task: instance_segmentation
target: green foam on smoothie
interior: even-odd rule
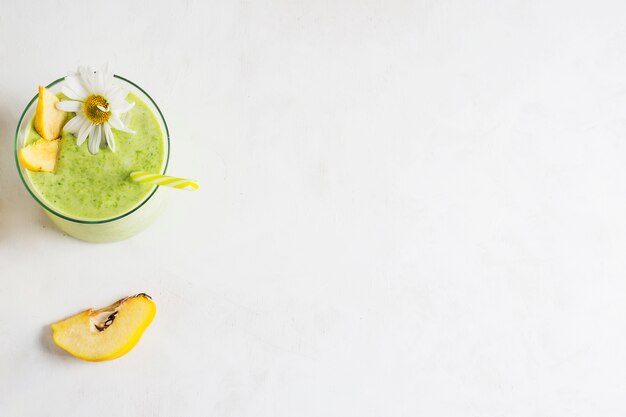
[[[128,113],[129,120],[128,127],[137,133],[131,134],[113,130],[116,143],[116,153],[105,147],[94,155],[89,153],[86,142],[79,147],[73,134],[63,132],[57,169],[54,173],[36,172],[28,172],[31,182],[46,204],[59,213],[69,217],[86,220],[102,220],[119,216],[131,210],[142,202],[153,191],[154,187],[129,181],[129,174],[134,171],[161,172],[164,159],[164,138],[157,119],[148,106],[134,94],[128,94],[127,101],[135,103],[135,107]],[[31,128],[25,143],[29,144],[40,138],[31,124]]]

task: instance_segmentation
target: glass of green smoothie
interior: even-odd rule
[[[15,136],[15,158],[19,174],[28,191],[56,226],[69,235],[88,242],[110,242],[126,239],[145,229],[157,218],[164,206],[165,193],[155,185],[132,182],[128,175],[134,171],[142,171],[165,174],[168,164],[170,148],[168,127],[160,110],[152,98],[138,85],[122,77],[115,75],[112,82],[128,91],[127,102],[135,106],[123,115],[125,126],[136,132],[115,131],[115,150],[101,149],[93,155],[85,142],[80,147],[74,134],[63,131],[60,139],[58,156],[55,172],[36,172],[25,168],[18,157],[20,149],[40,139],[34,125],[38,96],[34,97],[27,105],[19,121]],[[66,78],[60,78],[46,87],[61,98],[61,89]],[[69,113],[70,120],[74,113]]]

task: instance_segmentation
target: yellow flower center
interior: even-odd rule
[[[93,123],[97,124],[101,124],[105,122],[109,119],[111,115],[111,111],[104,111],[100,108],[108,109],[109,104],[105,98],[99,95],[91,95],[83,102],[83,112],[86,118]],[[101,108],[97,107],[100,106]]]

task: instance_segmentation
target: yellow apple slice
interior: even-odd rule
[[[149,296],[144,293],[124,298],[109,306],[98,310],[90,309],[64,320],[51,325],[53,332],[53,340],[57,345],[71,354],[81,359],[91,361],[101,361],[115,359],[129,352],[137,343],[145,330],[152,321],[156,313],[156,306]]]
[[[52,140],[60,137],[62,128],[65,122],[67,116],[67,112],[56,109],[56,103],[60,101],[53,92],[42,86],[39,86],[38,101],[35,117],[35,129],[40,136],[46,139]]]
[[[29,145],[21,149],[19,153],[19,160],[28,170],[35,171],[52,172],[55,170],[60,140],[49,140],[41,138]]]

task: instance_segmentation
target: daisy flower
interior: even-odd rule
[[[58,102],[55,107],[60,110],[77,114],[64,126],[64,130],[76,135],[78,147],[88,139],[88,149],[91,154],[96,154],[101,146],[107,147],[114,152],[116,148],[113,129],[130,133],[136,133],[127,128],[119,116],[134,107],[134,103],[130,103],[125,100],[128,92],[122,88],[113,84],[113,75],[105,65],[101,70],[95,71],[88,67],[80,66],[76,73],[71,73],[66,77],[61,92],[70,99]]]

